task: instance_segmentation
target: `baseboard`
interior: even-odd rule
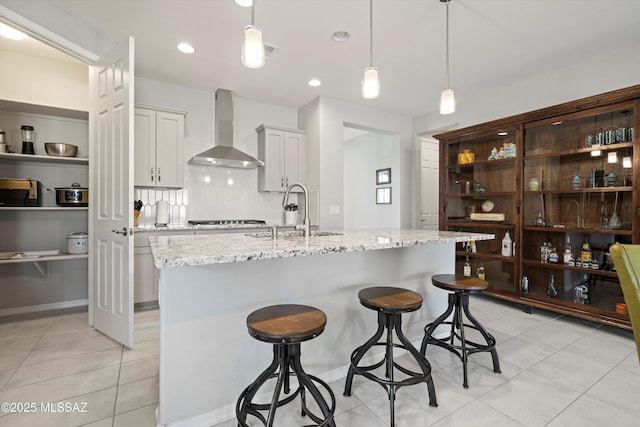
[[[0,316],[4,316],[37,312],[61,309],[75,307],[84,306],[88,306],[88,299],[77,300],[67,301],[45,304],[26,306],[12,308],[0,309]]]

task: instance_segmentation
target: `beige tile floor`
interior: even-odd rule
[[[493,373],[489,354],[477,354],[470,357],[469,390],[462,387],[462,369],[459,361],[446,351],[436,347],[429,347],[427,355],[432,365],[439,407],[433,409],[427,405],[426,388],[423,384],[400,389],[396,403],[396,423],[397,427],[432,426],[542,426],[619,427],[640,425],[640,368],[631,332],[538,310],[531,314],[524,313],[519,307],[484,297],[472,297],[472,311],[497,338],[502,374]],[[88,328],[86,310],[61,310],[41,314],[0,318],[0,402],[51,402],[86,403],[85,412],[0,414],[0,426],[137,426],[154,426],[158,394],[158,310],[136,312],[136,347],[130,351]],[[389,425],[388,399],[380,386],[356,376],[351,397],[343,397],[344,378],[330,384],[337,398],[336,425],[342,427],[380,427]],[[299,426],[307,423],[299,418],[297,404],[279,409],[276,425],[280,427]],[[229,420],[216,427],[236,427],[236,420]]]

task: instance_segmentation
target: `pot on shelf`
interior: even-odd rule
[[[462,152],[458,153],[458,164],[470,164],[475,162],[475,153],[473,152],[469,149],[464,149]]]
[[[88,232],[71,232],[67,237],[67,253],[72,254],[88,254]]]
[[[77,183],[73,183],[70,187],[56,188],[56,204],[60,206],[69,207],[84,207],[88,206],[89,198],[88,188],[83,188]]]

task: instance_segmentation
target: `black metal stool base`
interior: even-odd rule
[[[387,392],[390,403],[390,414],[391,426],[395,426],[395,398],[397,391],[400,387],[426,382],[428,389],[430,406],[437,407],[435,388],[431,375],[431,366],[427,360],[411,343],[401,331],[401,314],[378,311],[378,330],[365,344],[355,349],[351,356],[351,363],[346,380],[344,395],[350,397],[354,374],[358,374],[381,385]],[[401,348],[409,351],[419,366],[422,372],[414,372],[394,362],[393,348]],[[358,366],[364,355],[374,346],[385,346],[385,354],[382,360],[372,365],[366,366]],[[410,376],[402,381],[395,380],[394,368]],[[369,371],[385,366],[385,378],[378,377]],[[401,344],[393,343],[393,333],[394,329]],[[386,328],[387,334],[385,341],[379,341]]]
[[[314,376],[308,374],[303,370],[300,360],[300,342],[291,344],[273,344],[274,357],[271,365],[260,374],[257,379],[242,392],[236,404],[236,415],[239,426],[248,427],[247,416],[251,415],[257,418],[267,427],[273,427],[276,413],[276,409],[293,401],[299,395],[301,399],[301,416],[307,416],[316,423],[308,426],[322,427],[327,426],[336,427],[333,419],[336,403],[335,397],[331,389],[325,382]],[[277,378],[271,403],[252,403],[253,399],[260,389],[268,380]],[[306,406],[306,392],[309,392],[322,412],[322,417],[312,413]],[[299,387],[290,395],[290,379],[292,375],[298,378]],[[331,407],[329,407],[316,384],[325,389],[331,398]],[[287,397],[280,399],[280,395],[283,388]],[[268,411],[266,419],[260,411]]]
[[[469,311],[469,294],[462,291],[458,291],[449,294],[447,310],[433,322],[428,324],[425,328],[425,335],[423,339],[420,351],[422,355],[426,355],[426,348],[429,343],[444,348],[457,355],[461,360],[463,364],[463,384],[464,388],[468,388],[468,376],[467,363],[469,355],[480,352],[490,352],[492,357],[493,365],[495,373],[501,373],[497,351],[495,347],[496,342],[494,338]],[[469,328],[477,330],[482,336],[487,344],[477,343],[466,339],[465,334],[465,328]],[[439,325],[450,325],[451,327],[449,336],[442,338],[437,338],[433,337],[433,333]],[[453,316],[452,321],[445,321],[452,312]],[[465,315],[469,323],[465,323],[463,315]]]

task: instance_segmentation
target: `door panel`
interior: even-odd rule
[[[421,226],[423,229],[438,230],[439,226],[439,146],[437,141],[423,139],[421,143]]]
[[[89,120],[90,142],[90,194],[98,195],[90,201],[90,261],[89,265],[90,287],[90,320],[94,327],[106,335],[128,347],[133,347],[133,240],[131,233],[133,226],[133,114],[134,38],[129,38],[98,60],[90,68],[90,113]]]

